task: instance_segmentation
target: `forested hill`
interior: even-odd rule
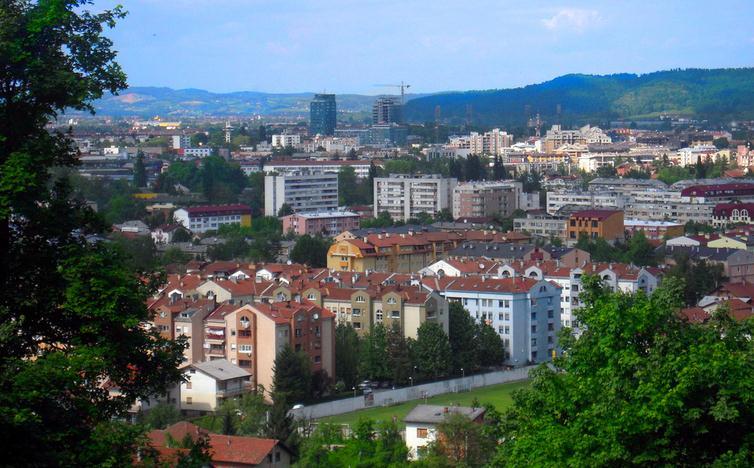
[[[557,120],[557,105],[561,108],[560,120],[565,123],[597,122],[620,118],[633,119],[652,118],[664,114],[669,114],[720,121],[736,119],[754,119],[754,68],[734,69],[694,69],[663,71],[640,75],[631,74],[599,75],[570,74],[542,83],[511,89],[441,93],[409,100],[406,104],[405,115],[409,121],[426,122],[434,120],[436,106],[440,106],[441,121],[449,123],[463,123],[469,115],[473,124],[519,126],[525,124],[528,117],[538,112],[547,124]]]

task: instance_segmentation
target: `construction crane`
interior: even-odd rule
[[[401,98],[401,105],[405,104],[404,103],[404,99],[405,91],[406,90],[412,86],[409,84],[405,84],[402,80],[400,84],[377,84],[372,86],[381,87],[391,87],[400,88]]]

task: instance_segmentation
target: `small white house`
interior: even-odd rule
[[[250,390],[250,373],[225,359],[218,359],[205,362],[194,363],[184,368],[184,374],[186,381],[181,383],[180,395],[181,403],[181,410],[203,413],[216,411],[225,399],[238,396]]]
[[[448,415],[453,414],[461,414],[473,421],[481,424],[485,412],[485,408],[477,408],[453,406],[417,405],[412,411],[408,413],[404,419],[406,425],[405,432],[405,441],[409,451],[409,459],[414,460],[421,459],[429,444],[436,440],[437,435],[436,428],[439,423],[443,422]]]

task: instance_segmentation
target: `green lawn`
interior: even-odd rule
[[[495,385],[475,389],[468,392],[443,394],[434,396],[427,399],[427,404],[440,405],[450,405],[457,404],[461,406],[470,406],[474,398],[477,398],[480,404],[491,403],[497,410],[502,411],[512,404],[511,393],[515,390],[529,386],[529,381],[522,381]],[[403,417],[418,404],[423,404],[424,400],[415,400],[387,407],[376,407],[329,417],[319,420],[323,422],[352,425],[361,417],[370,418],[377,421],[390,419],[395,416],[401,427],[403,426]]]

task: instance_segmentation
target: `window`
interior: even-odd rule
[[[548,340],[547,340],[550,344],[554,342],[554,340],[552,336],[548,336]]]
[[[321,356],[317,355],[315,356],[314,357],[314,362],[316,363],[320,363],[321,361]]]
[[[376,312],[376,319],[378,322],[382,322],[383,320],[383,311],[380,309],[379,308]]]
[[[186,389],[192,389],[192,383],[190,380],[186,382]]]
[[[239,348],[240,353],[241,352],[250,353],[252,352],[252,345],[248,344],[241,344]]]
[[[361,309],[355,308],[352,311],[352,315],[355,316],[360,316],[361,314]]]
[[[352,324],[354,329],[358,330],[361,329],[361,323],[359,322],[353,322]]]
[[[360,295],[356,297],[356,301],[354,302],[360,303],[364,303],[365,301],[365,297]]]
[[[186,399],[186,403],[187,405],[191,405],[192,403],[192,397],[187,397]]]
[[[498,320],[502,321],[503,319],[504,321],[504,315],[503,313],[499,313],[498,316]]]
[[[531,354],[531,359],[532,361],[536,361],[537,357],[537,352],[535,351],[534,350]]]
[[[510,321],[510,313],[505,313],[504,318],[504,320],[508,321],[509,319]]]
[[[504,331],[504,332],[506,335],[510,334],[510,328],[509,326],[505,326]]]
[[[498,332],[499,334],[503,334],[504,332],[504,328],[503,326],[499,326],[498,328]]]
[[[426,428],[417,428],[416,433],[416,437],[422,439],[426,439],[428,435],[428,429]]]
[[[537,319],[537,315],[536,312],[532,312],[531,315],[531,320],[535,320]]]
[[[389,299],[388,297],[387,303],[390,304],[396,304],[396,299],[394,297],[390,297]]]
[[[307,299],[310,300],[314,300],[316,299],[316,295],[314,293],[310,293],[307,295]]]
[[[537,327],[536,325],[532,325],[531,328],[531,333],[536,333],[537,331]]]
[[[554,331],[554,325],[553,323],[549,323],[548,326],[548,331]]]
[[[554,311],[551,309],[550,308],[547,312],[548,319],[550,319],[554,318]]]
[[[537,345],[537,340],[536,338],[532,338],[531,341],[531,345],[532,347],[536,347]]]
[[[394,310],[395,311],[391,311],[391,318],[400,318],[400,311]]]
[[[504,303],[504,307],[506,308],[510,307],[510,301],[508,300],[504,300],[503,303]]]
[[[301,337],[302,335],[302,329],[298,328],[296,328],[295,331],[295,336],[297,337]]]

